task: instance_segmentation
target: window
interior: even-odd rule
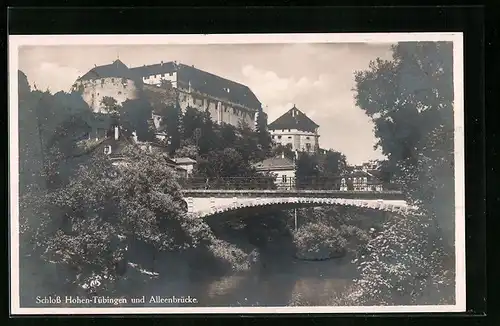
[[[108,155],[111,154],[111,147],[110,145],[106,145],[104,148],[104,154]]]
[[[288,136],[288,139],[292,139],[292,137],[290,136]]]
[[[277,135],[278,139],[279,139],[283,138],[282,137],[280,134],[278,137]]]
[[[111,82],[114,83],[114,78],[111,78]]]
[[[309,152],[311,149],[311,144],[310,143],[306,143],[306,148]]]
[[[309,140],[311,138],[308,136],[307,135],[306,140]]]
[[[290,128],[289,130],[288,128],[288,132],[291,132]]]
[[[282,175],[282,182],[285,183],[287,182],[287,176],[286,175]]]

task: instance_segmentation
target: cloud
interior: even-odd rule
[[[242,67],[243,82],[251,88],[262,103],[270,122],[276,119],[295,105],[308,116],[320,125],[320,146],[324,148],[331,148],[342,152],[346,155],[349,162],[356,164],[375,158],[382,158],[381,153],[373,150],[375,142],[373,134],[373,124],[369,118],[362,110],[356,107],[352,89],[354,85],[353,70],[345,68],[327,71],[322,73],[312,73],[306,76],[298,74],[296,69],[286,76],[284,70],[280,74],[273,70],[265,69],[248,64]]]
[[[387,44],[328,44],[265,44],[243,45],[200,45],[100,46],[40,46],[26,47],[19,52],[19,67],[27,76],[31,84],[36,83],[39,89],[49,88],[53,92],[69,89],[76,79],[94,66],[109,63],[115,60],[118,52],[122,61],[130,66],[156,63],[162,60],[177,60],[249,86],[261,102],[271,122],[287,111],[295,104],[301,110],[320,125],[320,145],[325,148],[332,148],[344,152],[351,163],[355,164],[381,156],[372,149],[375,142],[372,123],[362,110],[356,107],[353,96],[354,79],[353,71],[367,69],[370,61],[379,57],[390,59],[391,50]]]
[[[69,91],[71,87],[77,78],[82,75],[82,72],[75,68],[64,66],[51,62],[43,62],[35,67],[30,75],[30,84],[35,84],[39,90],[46,90],[47,88],[54,93],[61,90],[65,91]]]
[[[267,112],[270,119],[275,119],[291,108],[294,104],[303,109],[306,114],[311,115],[315,113],[307,107],[311,104],[305,101],[310,95],[325,92],[328,84],[328,76],[320,75],[316,80],[306,76],[294,77],[290,76],[288,77],[280,76],[274,71],[257,68],[252,65],[246,65],[242,68],[243,82],[251,88],[259,98]]]

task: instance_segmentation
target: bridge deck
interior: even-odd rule
[[[362,199],[403,199],[404,195],[399,191],[351,191],[329,190],[293,189],[263,190],[255,189],[182,189],[181,191],[184,196],[197,197],[263,197],[311,197],[334,198],[347,198],[351,199],[355,198]]]

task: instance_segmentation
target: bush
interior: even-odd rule
[[[453,254],[445,252],[442,240],[432,236],[433,232],[431,220],[421,216],[417,217],[410,216],[406,217],[397,217],[387,222],[380,233],[367,244],[368,253],[353,261],[357,265],[361,275],[354,283],[352,299],[353,303],[366,305],[401,304],[437,304],[444,299],[454,301],[448,296],[453,296],[454,269]]]
[[[324,223],[309,223],[302,226],[296,231],[293,232],[294,239],[294,243],[297,249],[297,256],[300,257],[314,259],[325,259],[334,256],[342,255],[344,252],[348,241],[344,238],[339,230],[331,226]]]

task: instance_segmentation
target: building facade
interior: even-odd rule
[[[255,124],[256,114],[262,111],[261,104],[253,92],[246,86],[241,84],[218,76],[191,66],[175,62],[162,63],[139,67],[131,68],[133,74],[139,76],[143,84],[154,86],[161,88],[167,84],[173,88],[176,92],[181,109],[184,110],[188,107],[192,107],[202,111],[208,111],[215,122],[220,123],[226,123],[237,127],[241,122],[254,129]]]
[[[159,89],[170,88],[174,90],[176,100],[178,100],[182,110],[192,107],[202,111],[208,111],[215,122],[220,123],[226,123],[238,127],[242,122],[251,128],[255,128],[256,114],[263,111],[261,104],[253,92],[246,86],[188,65],[181,64],[176,62],[169,62],[150,65],[144,65],[140,67],[128,68],[121,60],[116,60],[112,64],[94,67],[83,76],[78,78],[72,89],[81,92],[83,98],[95,112],[103,112],[103,106],[101,102],[104,97],[112,97],[120,104],[127,100],[135,100],[138,96],[139,90],[144,90],[145,86],[151,91],[152,87]],[[152,116],[155,122],[162,117]]]
[[[351,169],[343,175],[341,179],[340,190],[343,191],[353,190],[354,191],[383,191],[383,185],[381,181],[377,177],[371,173],[365,170],[359,169]]]
[[[293,189],[295,186],[295,165],[293,161],[287,158],[283,155],[277,157],[269,158],[256,164],[255,167],[257,171],[265,173],[270,173],[275,175],[275,183],[278,189]]]
[[[290,147],[294,151],[303,151],[311,153],[316,152],[319,148],[319,126],[302,112],[294,106],[290,110],[268,125],[268,129],[275,144],[279,144]]]

